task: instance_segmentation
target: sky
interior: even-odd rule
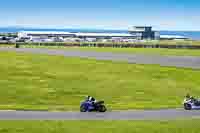
[[[154,29],[159,30],[196,30],[200,31],[200,0],[5,0],[1,1],[0,8],[0,27],[15,26],[35,27],[46,28],[76,28],[111,29],[126,29],[132,26],[153,26]]]

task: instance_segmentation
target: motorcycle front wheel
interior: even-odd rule
[[[80,110],[80,112],[86,112],[87,110],[84,105],[81,105]]]
[[[187,110],[191,110],[192,108],[193,107],[189,104],[185,103],[184,105],[184,109]]]

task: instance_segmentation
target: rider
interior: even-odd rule
[[[192,102],[196,102],[196,100],[192,95],[191,97],[188,93],[186,96],[186,100],[191,100]]]
[[[87,96],[86,99],[87,101],[93,104],[93,105],[97,102],[95,98],[91,96]]]
[[[186,100],[191,100],[192,97],[188,94],[190,93],[187,93],[186,97],[185,95]]]

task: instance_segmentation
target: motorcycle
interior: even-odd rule
[[[196,109],[200,109],[200,99],[184,99],[183,103],[185,111],[186,110],[191,110]]]
[[[80,108],[80,112],[106,112],[107,110],[105,104],[104,106],[104,101],[99,101],[95,103],[89,102],[90,101],[85,101],[81,103]]]

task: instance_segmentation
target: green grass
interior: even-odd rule
[[[17,33],[0,33],[0,36],[13,37],[17,37]]]
[[[12,48],[16,46],[13,44],[0,44],[0,48],[3,47]]]
[[[37,132],[46,133],[103,133],[147,133],[145,132],[152,133],[199,133],[200,129],[200,126],[197,124],[200,123],[200,120],[178,120],[174,121],[0,121],[0,133],[39,133]]]
[[[183,69],[171,67],[161,67],[158,65],[142,65],[130,64],[123,62],[100,61],[74,58],[69,58],[58,56],[39,55],[8,52],[0,52],[0,87],[0,109],[14,109],[37,110],[78,110],[80,102],[87,95],[91,95],[96,97],[101,100],[101,99],[105,100],[110,110],[127,109],[148,109],[171,108],[181,107],[183,96],[189,91],[196,96],[200,95],[200,71],[189,69]]]
[[[104,52],[122,53],[137,54],[141,54],[150,55],[148,54],[155,55],[167,55],[184,56],[200,56],[200,50],[190,49],[173,49],[155,48],[114,48],[106,47],[102,48],[94,47],[74,47],[56,46],[23,46],[21,47],[30,48],[39,48],[56,49],[73,50],[89,51]]]

